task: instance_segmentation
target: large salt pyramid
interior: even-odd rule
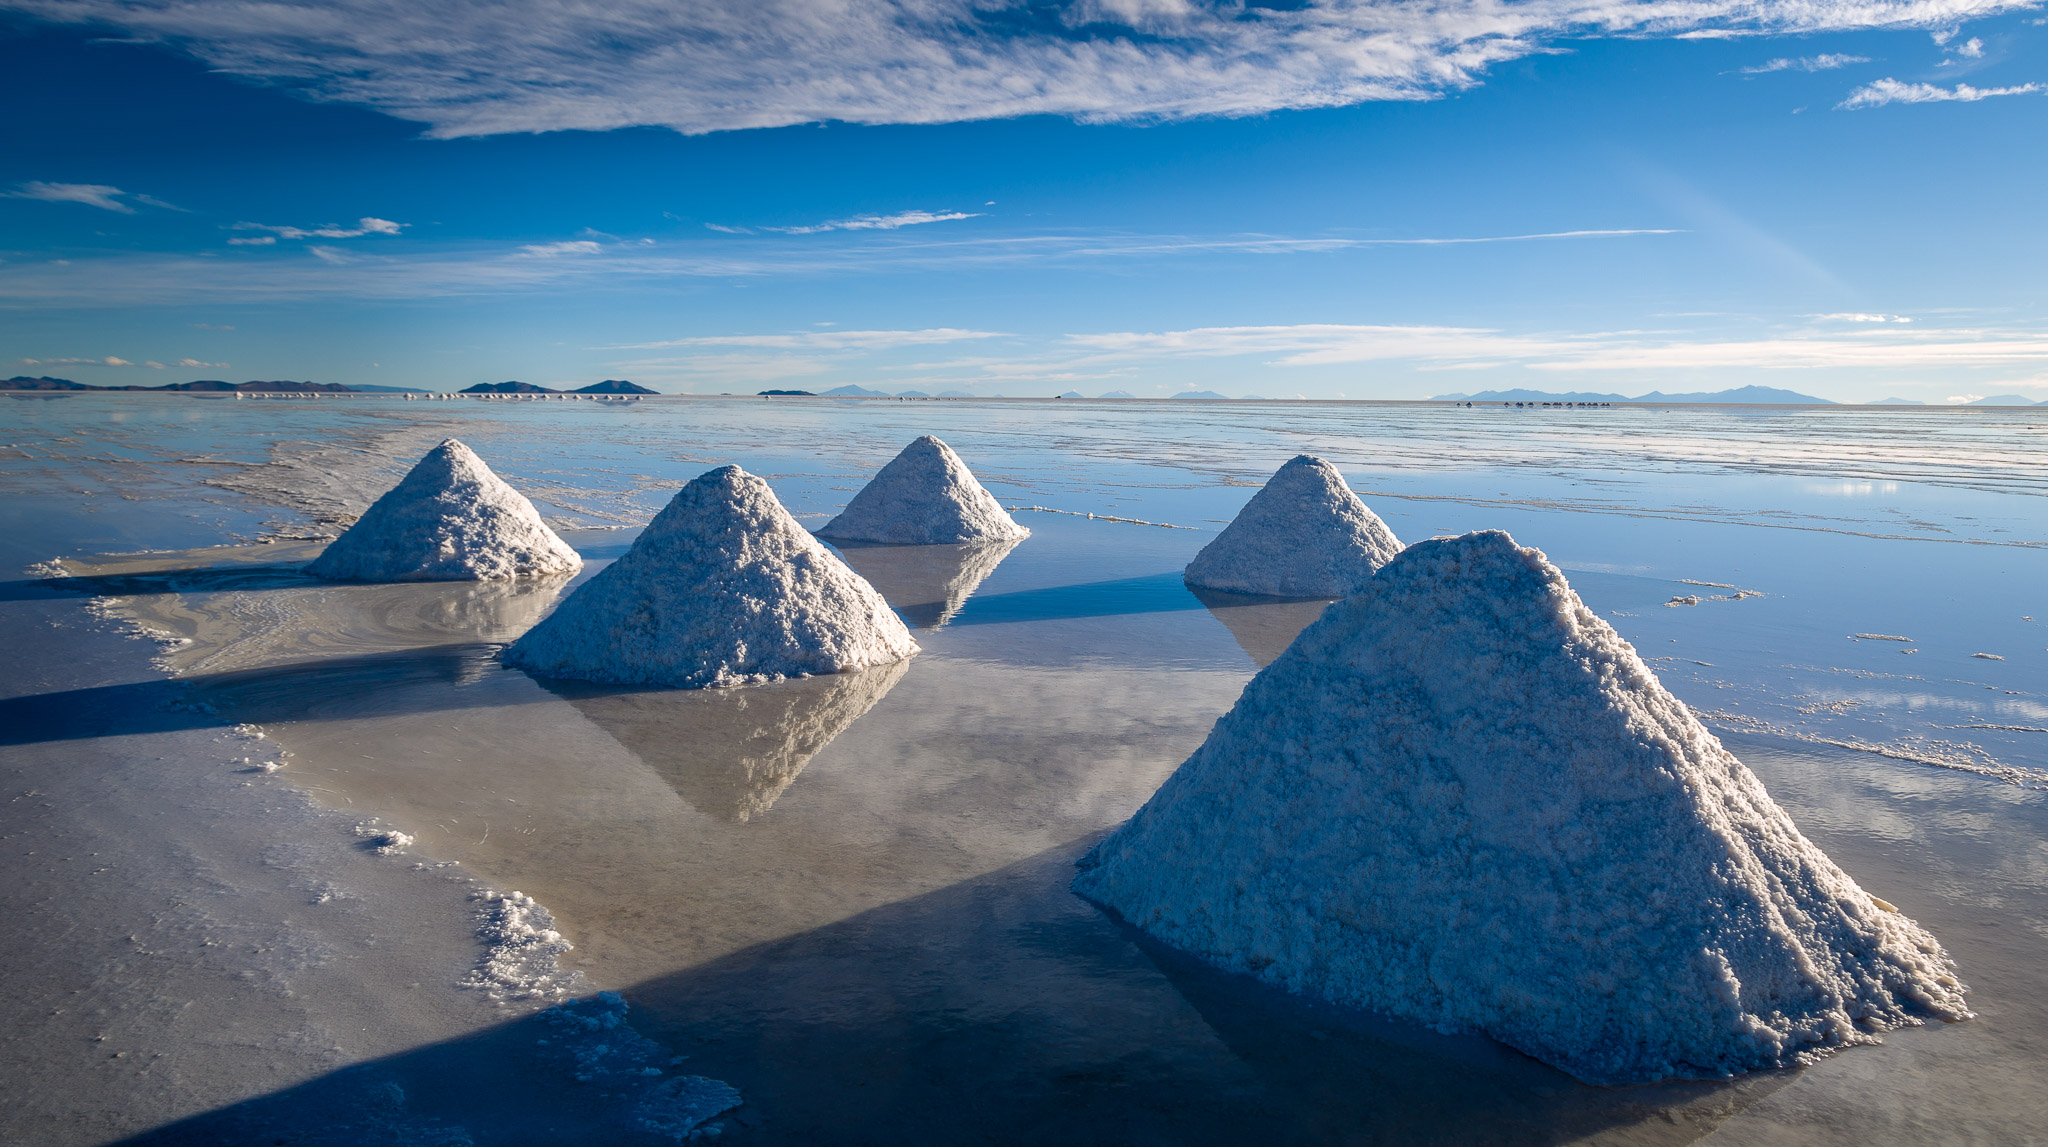
[[[928,434],[913,441],[856,494],[843,511],[817,533],[827,539],[906,545],[946,544],[1023,539],[1030,531],[1016,523],[981,485],[956,454],[939,439]]]
[[[1187,565],[1184,579],[1192,586],[1242,593],[1307,598],[1348,597],[1403,548],[1382,520],[1365,506],[1330,462],[1302,454],[1283,465],[1222,532]]]
[[[732,465],[708,472],[686,485],[652,521],[626,554],[573,593],[559,608],[504,652],[505,663],[543,675],[609,683],[698,688],[838,672],[902,660],[918,651],[909,633],[878,592],[796,523],[763,480]]]
[[[1085,857],[1075,889],[1166,943],[1294,991],[1451,1030],[1479,1030],[1595,1084],[1721,1075],[1797,1063],[1926,1017],[1967,1019],[1963,985],[1938,941],[1891,906],[1867,894],[1800,832],[1754,776],[1665,689],[1628,644],[1583,605],[1553,564],[1498,531],[1410,546],[1352,598],[1334,604],[1252,683],[1207,739],[1140,811]]]
[[[373,581],[480,580],[574,572],[583,565],[577,553],[544,523],[530,501],[499,479],[471,449],[451,438],[427,453],[397,486],[384,494],[346,531],[305,568],[307,573],[325,579]]]

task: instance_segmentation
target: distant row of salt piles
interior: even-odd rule
[[[1205,742],[1140,810],[1085,856],[1074,889],[1172,946],[1299,993],[1452,1031],[1481,1031],[1593,1083],[1720,1076],[1799,1063],[1925,1018],[1968,1019],[1964,986],[1937,940],[1835,866],[1610,626],[1587,609],[1553,563],[1496,530],[1402,546],[1326,460],[1291,460],[1184,572],[1190,586],[1287,597],[1341,597],[1250,683]],[[918,647],[878,592],[797,524],[762,480],[728,465],[682,489],[627,552],[505,652],[505,662],[545,675],[694,688],[844,671],[908,658]],[[315,563],[314,572],[347,577],[508,577],[574,566],[575,558],[526,502],[454,441],[444,444]],[[924,545],[1025,536],[945,444],[926,436],[885,467],[819,535],[839,540]]]

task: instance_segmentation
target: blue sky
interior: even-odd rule
[[[277,377],[449,388],[513,378],[556,386],[625,377],[674,393],[840,386],[1021,395],[1213,389],[1236,395],[1393,398],[1510,387],[1637,393],[1770,385],[1841,400],[2048,394],[2048,238],[2041,223],[2048,120],[2047,8],[2001,3],[1380,3],[1334,0],[1260,8],[1163,0],[614,3],[599,16],[518,0],[455,7],[344,0],[307,7],[137,0],[1,0],[0,368],[104,384]]]

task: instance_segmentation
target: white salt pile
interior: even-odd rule
[[[1023,539],[1030,531],[1016,523],[948,446],[930,434],[913,441],[854,496],[843,512],[816,533],[828,539],[907,545],[922,545]]]
[[[898,661],[918,651],[909,633],[878,592],[799,526],[762,479],[728,465],[694,479],[658,514],[623,557],[591,579],[505,652],[504,663],[542,675],[608,683],[700,688],[829,673]]]
[[[1284,464],[1223,531],[1186,566],[1185,581],[1192,586],[1243,593],[1306,598],[1349,596],[1401,550],[1401,544],[1384,522],[1361,502],[1332,464],[1315,456],[1301,455]]]
[[[577,553],[544,523],[530,501],[496,476],[472,450],[451,438],[427,453],[400,483],[372,504],[362,517],[305,568],[308,573],[325,579],[376,581],[479,580],[574,572],[583,564]]]
[[[1419,543],[1393,560],[1354,597],[1335,604],[1246,689],[1209,738],[1140,811],[1085,858],[1075,889],[1168,943],[1290,990],[1451,1030],[1479,1030],[1595,1084],[1720,1075],[1799,1063],[1925,1017],[1968,1018],[1954,965],[1931,934],[1863,890],[1800,832],[1758,781],[1654,676],[1629,644],[1588,610],[1545,556],[1490,532]]]

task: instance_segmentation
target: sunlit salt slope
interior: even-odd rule
[[[843,511],[817,533],[827,539],[909,545],[924,545],[1024,539],[1031,532],[1014,521],[944,441],[928,434],[913,441],[856,494]]]
[[[909,632],[877,591],[800,527],[762,479],[731,465],[708,472],[687,484],[651,522],[625,555],[574,592],[558,609],[505,651],[504,663],[545,676],[613,683],[698,688],[830,673],[893,662],[918,652]]]
[[[1925,1017],[1966,1018],[1963,984],[1935,938],[1859,887],[1799,831],[1753,775],[1668,692],[1625,641],[1586,608],[1545,556],[1496,531],[1418,543],[1393,560],[1355,596],[1334,605],[1252,683],[1199,749],[1136,815],[1088,855],[1074,887],[1165,942],[1295,991],[1452,1030],[1480,1030],[1592,1083],[1717,1076],[1795,1063]]]
[[[580,556],[544,523],[530,501],[497,477],[477,455],[457,439],[448,439],[427,453],[396,487],[382,495],[358,520],[306,568],[308,573],[326,579],[374,581],[483,580],[572,572],[581,568]]]
[[[1243,593],[1312,598],[1349,596],[1401,550],[1401,544],[1385,523],[1358,498],[1332,464],[1315,456],[1301,455],[1284,464],[1220,534],[1186,566],[1185,581],[1195,587]]]

